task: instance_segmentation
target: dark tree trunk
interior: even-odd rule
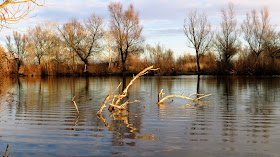
[[[82,58],[81,59],[84,63],[84,73],[88,74],[88,61],[86,57],[86,59]]]
[[[200,72],[200,68],[199,59],[199,55],[197,51],[196,54],[197,64],[197,68],[198,72]]]
[[[126,71],[125,60],[122,60],[122,73],[124,74]]]
[[[20,60],[18,58],[17,63],[17,73],[19,76],[19,72],[21,64]]]

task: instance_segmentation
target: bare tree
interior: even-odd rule
[[[112,38],[113,40],[113,35],[111,31],[109,30],[108,29],[105,33],[105,49],[108,53],[109,56],[108,57],[109,61],[108,70],[112,67],[111,66],[113,55],[113,51],[114,53],[113,48],[113,43]]]
[[[0,46],[0,77],[8,73],[9,71],[10,73],[12,68],[10,67],[11,63],[9,59],[9,56],[6,51],[4,47]],[[2,89],[2,85],[0,80],[0,85]]]
[[[160,73],[166,73],[164,72],[170,73],[174,71],[174,63],[175,65],[174,53],[171,49],[167,49],[162,45],[158,44],[154,46],[154,47],[148,44],[146,45],[146,49],[149,54],[149,58],[150,58],[154,66],[160,68]]]
[[[45,1],[42,1],[44,0],[38,2],[38,0],[3,0],[2,4],[0,4],[0,12],[1,10],[0,19],[0,28],[8,28],[10,24],[15,24],[19,21],[25,18],[35,7],[36,6],[43,6]]]
[[[198,72],[200,72],[200,67],[199,60],[201,55],[208,51],[212,47],[210,46],[213,36],[211,30],[211,26],[209,22],[208,21],[207,17],[204,13],[199,15],[198,15],[196,11],[192,11],[194,12],[190,12],[188,16],[184,21],[184,32],[187,38],[191,44],[194,48],[196,52],[197,68]]]
[[[244,38],[247,42],[251,51],[252,52],[256,55],[256,59],[258,59],[261,53],[263,53],[265,50],[264,42],[265,42],[267,35],[269,32],[271,28],[271,26],[269,23],[269,13],[267,8],[264,8],[260,11],[261,17],[259,17],[257,12],[254,10],[251,11],[251,14],[247,13],[246,19],[244,21],[241,27],[244,33]]]
[[[160,64],[162,63],[163,53],[164,55],[164,50],[163,46],[162,46],[159,44],[158,44],[154,47],[148,44],[146,45],[146,49],[149,53],[149,57],[152,61],[155,66],[156,67],[160,67]]]
[[[22,35],[22,34],[16,31],[14,31],[13,34],[13,42],[11,36],[6,36],[6,46],[8,50],[9,53],[15,58],[16,58],[17,67],[17,71],[18,71],[20,67],[23,63],[23,54],[25,54],[26,53],[27,39],[26,35]]]
[[[53,50],[52,48],[53,54],[52,53],[53,59],[56,64],[60,64],[64,62],[66,63],[69,58],[65,53],[67,52],[68,53],[65,48],[66,46],[59,37],[60,36],[56,36],[54,40],[55,40],[55,44]]]
[[[68,23],[64,24],[62,29],[59,29],[61,35],[66,45],[76,53],[85,65],[85,73],[87,70],[87,66],[89,61],[89,57],[95,53],[96,53],[101,51],[101,47],[99,41],[102,38],[103,34],[102,23],[103,25],[103,19],[99,16],[98,16],[94,14],[92,16],[85,21],[85,26],[80,23],[75,19]]]
[[[78,49],[76,45],[78,45],[82,41],[84,37],[82,36],[83,32],[82,34],[83,29],[86,29],[75,19],[73,19],[69,22],[64,24],[61,30],[59,27],[58,29],[62,37],[62,40],[66,46],[68,46],[70,54],[71,52],[73,65],[74,67],[75,58],[75,54]]]
[[[133,4],[129,5],[128,9],[124,11],[123,10],[123,6],[121,3],[114,2],[110,3],[108,8],[111,14],[111,21],[110,26],[114,39],[116,45],[116,49],[119,53],[122,63],[122,72],[124,73],[126,70],[126,66],[125,64],[129,53],[136,53],[142,50],[143,50],[142,45],[142,44],[144,40],[142,36],[141,35],[143,28],[144,27],[140,25],[139,15],[139,11],[135,11]]]
[[[53,33],[50,26],[49,28],[46,22],[45,24],[39,25],[38,25],[34,28],[30,30],[29,31],[29,42],[28,49],[29,53],[34,54],[37,59],[39,66],[41,63],[42,57],[45,55],[49,55],[49,53],[51,53],[53,48],[56,43],[56,37]]]
[[[235,17],[234,7],[232,3],[229,3],[228,9],[228,13],[225,9],[221,9],[222,21],[220,25],[221,27],[221,32],[216,35],[216,39],[215,44],[216,50],[218,51],[220,64],[220,70],[223,69],[223,71],[230,72],[228,71],[232,69],[231,62],[230,62],[232,57],[237,53],[240,47],[240,42],[239,44],[238,40],[237,21]]]
[[[29,42],[28,46],[28,50],[29,54],[30,54],[34,55],[37,60],[39,65],[41,64],[41,59],[45,53],[45,48],[44,44],[45,46],[43,39],[43,35],[44,35],[42,30],[40,26],[36,26],[35,28],[29,31],[30,42]]]
[[[53,72],[54,66],[53,61],[57,59],[57,57],[56,57],[58,52],[56,52],[60,49],[61,45],[61,41],[59,37],[59,33],[56,28],[57,28],[57,24],[52,22],[46,22],[42,24],[42,29],[44,33],[43,39],[45,43],[45,45],[47,49],[45,49],[45,54],[47,58],[47,71],[49,75],[54,73]]]
[[[271,67],[272,66],[273,66],[275,62],[275,58],[278,57],[280,57],[280,35],[279,31],[278,33],[273,29],[271,29],[266,35],[266,37],[264,43],[264,48],[266,56],[270,58]]]

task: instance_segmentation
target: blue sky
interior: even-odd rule
[[[135,7],[140,13],[141,24],[144,26],[143,35],[145,38],[145,42],[154,45],[159,43],[165,46],[165,48],[171,48],[175,53],[175,57],[188,53],[193,53],[194,51],[189,45],[183,31],[184,18],[186,18],[189,12],[196,9],[200,12],[205,12],[208,16],[214,31],[219,29],[220,12],[221,8],[226,7],[229,1],[225,0],[146,0],[120,0],[120,2],[124,4],[125,8],[130,4],[134,4]],[[46,0],[45,3],[46,7],[40,7],[31,12],[29,16],[37,15],[36,16],[20,22],[17,24],[12,26],[24,32],[30,27],[34,26],[38,23],[46,21],[52,21],[61,24],[74,17],[82,20],[83,19],[89,17],[93,12],[103,17],[108,24],[110,16],[107,7],[110,2],[109,0]],[[270,11],[272,20],[270,21],[274,24],[280,24],[279,17],[280,19],[280,10],[277,9],[280,4],[280,1],[276,0],[235,0],[234,2],[238,22],[241,23],[245,16],[245,14],[253,9],[259,10],[266,5]],[[11,34],[13,30],[11,29],[5,29],[0,32],[0,40],[3,45],[6,36]]]

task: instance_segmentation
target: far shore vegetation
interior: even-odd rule
[[[163,45],[159,43],[155,45],[145,44],[145,40],[142,34],[144,27],[140,24],[139,13],[132,4],[125,8],[122,3],[112,2],[108,5],[108,10],[110,14],[110,21],[106,21],[100,16],[94,13],[86,19],[71,19],[67,22],[61,25],[51,22],[45,22],[37,25],[31,28],[26,32],[22,32],[14,31],[13,35],[6,37],[5,44],[0,47],[0,75],[26,75],[30,76],[39,75],[51,76],[52,75],[66,76],[89,75],[123,75],[136,74],[146,67],[153,65],[160,70],[151,74],[162,75],[199,74],[228,75],[267,75],[280,74],[280,32],[278,32],[276,26],[270,23],[270,18],[268,8],[263,8],[259,11],[253,10],[247,13],[245,19],[238,23],[235,13],[234,5],[230,4],[225,8],[221,9],[219,28],[215,31],[205,13],[201,13],[197,10],[193,10],[185,17],[182,29],[189,44],[187,44],[195,50],[195,55],[189,53],[175,57],[172,49],[167,48]]]

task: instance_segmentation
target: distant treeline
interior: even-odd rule
[[[235,14],[233,5],[229,4],[228,9],[221,9],[221,19],[219,31],[215,32],[211,29],[211,24],[204,13],[200,14],[192,10],[184,21],[183,29],[190,46],[195,49],[196,55],[186,54],[175,59],[173,51],[160,44],[154,46],[147,44],[145,46],[142,34],[143,27],[140,23],[139,16],[139,12],[135,10],[132,4],[125,11],[121,3],[111,2],[108,7],[111,17],[110,24],[106,27],[102,17],[94,14],[82,21],[76,19],[72,19],[62,25],[50,22],[46,22],[29,29],[26,34],[14,31],[13,36],[7,36],[5,47],[0,47],[0,73],[7,74],[42,75],[102,75],[128,73],[137,73],[147,66],[152,65],[160,68],[159,75],[194,74],[280,74],[280,67],[279,56],[280,52],[280,33],[276,31],[276,26],[271,24],[268,10],[264,8],[259,12],[253,10],[247,14],[245,19],[239,27]]]

